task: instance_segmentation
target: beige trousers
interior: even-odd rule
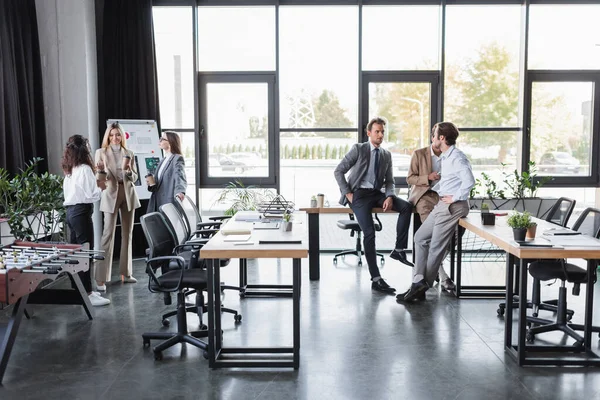
[[[107,282],[111,280],[115,231],[118,213],[120,210],[121,228],[121,243],[119,264],[120,266],[120,274],[126,276],[132,276],[132,234],[135,209],[128,210],[124,188],[122,184],[119,184],[118,192],[114,213],[104,212],[104,224],[101,242],[101,246],[105,253],[104,254],[105,259],[97,264],[95,274],[95,278],[97,282]]]

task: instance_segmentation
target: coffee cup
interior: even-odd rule
[[[317,194],[317,207],[319,208],[323,208],[324,206],[324,194]]]
[[[156,184],[155,179],[153,174],[147,174],[145,177],[147,185],[150,186],[154,186]]]
[[[127,170],[131,168],[130,167],[131,157],[128,155],[124,155],[123,157],[122,164],[122,168],[123,170]]]
[[[106,181],[107,179],[107,173],[104,171],[100,171],[100,170],[96,172],[96,179],[99,181]]]

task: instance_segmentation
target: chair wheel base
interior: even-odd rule
[[[163,357],[162,351],[158,351],[160,352],[154,352],[154,358],[156,361],[160,361],[164,358]]]
[[[170,321],[167,319],[163,319],[162,321],[162,325],[166,327],[170,326]]]
[[[240,314],[236,314],[235,316],[234,314],[234,319],[235,323],[241,323],[242,319],[242,315]]]

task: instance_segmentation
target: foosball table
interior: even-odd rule
[[[0,325],[0,385],[4,375],[21,320],[24,315],[29,318],[26,307],[32,304],[73,304],[82,306],[89,319],[93,319],[89,298],[77,273],[89,269],[91,261],[95,258],[103,258],[97,252],[89,250],[88,244],[81,245],[73,244],[40,243],[16,241],[12,245],[0,246],[0,305],[5,306],[13,305],[13,309],[8,323]],[[57,279],[66,276],[71,281],[71,288],[60,288],[54,284]]]

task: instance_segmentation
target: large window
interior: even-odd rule
[[[600,19],[600,5],[532,5],[530,9],[530,31],[528,69],[600,69],[600,31],[597,24]]]
[[[440,37],[439,30],[440,6],[364,6],[362,17],[362,69],[366,71],[397,70],[439,70],[439,47]]]
[[[275,7],[200,7],[198,14],[198,70],[203,71],[275,71]]]
[[[446,18],[446,47],[444,119],[455,123],[460,127],[516,127],[521,124],[518,120],[519,110],[519,64],[521,13],[521,6],[448,6]]]
[[[358,94],[358,7],[332,6],[305,7],[301,6],[281,6],[280,11],[280,34],[279,38],[280,72],[280,128],[357,128]]]
[[[153,12],[158,80],[159,99],[161,123],[161,128],[176,129],[186,128],[194,129],[194,88],[192,18],[192,7],[154,7]]]

